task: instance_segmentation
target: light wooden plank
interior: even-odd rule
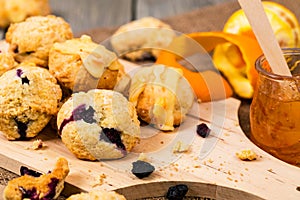
[[[118,26],[125,23],[130,21],[131,17],[131,0],[83,0],[49,0],[52,9],[52,13],[56,15],[61,16],[65,19],[70,23],[74,33],[79,33],[86,30],[91,29],[98,27]]]
[[[137,0],[136,11],[136,17],[139,18],[147,16],[152,16],[158,18],[162,18],[176,15],[181,13],[186,12],[202,7],[212,5],[219,3],[230,1],[231,0],[162,0],[164,1],[158,0]]]

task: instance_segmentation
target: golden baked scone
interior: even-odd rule
[[[194,94],[192,89],[187,80],[184,78],[180,69],[169,67],[162,65],[155,64],[155,65],[148,67],[144,67],[137,71],[132,78],[132,80],[129,91],[129,101],[135,105],[138,116],[144,121],[154,125],[158,129],[166,131],[170,131],[174,129],[174,126],[177,126],[181,124],[192,105],[194,100]]]
[[[140,128],[135,109],[133,105],[121,94],[112,90],[94,89],[86,93],[84,92],[74,93],[62,106],[57,115],[57,124],[62,141],[73,154],[80,159],[90,160],[111,159],[122,158],[136,145],[140,137]]]
[[[56,79],[50,74],[48,70],[34,65],[30,63],[23,63],[17,67],[4,73],[0,78],[0,132],[2,133],[10,140],[31,138],[37,135],[47,124],[53,115],[56,115],[58,111],[58,105],[62,95],[60,87],[57,83]]]
[[[118,59],[115,53],[108,50],[103,46],[93,42],[90,36],[83,35],[79,38],[71,39],[61,43],[55,43],[50,51],[49,58],[49,70],[59,81],[63,86],[74,91],[86,91],[90,89],[113,89],[119,77],[124,72],[124,68],[118,61]]]
[[[3,195],[4,200],[13,200],[34,199],[40,199],[49,200],[56,199],[60,194],[64,187],[64,182],[69,172],[68,161],[64,158],[58,158],[55,167],[51,172],[46,174],[32,173],[25,174],[20,177],[10,180],[4,190]]]
[[[113,191],[106,191],[94,190],[87,193],[73,194],[75,195],[73,195],[66,199],[68,200],[126,200],[126,198],[124,196]]]
[[[4,28],[8,26],[10,23],[14,23],[23,21],[27,18],[33,16],[43,15],[47,15],[50,14],[50,6],[48,0],[0,0],[0,27]]]
[[[6,40],[10,45],[9,52],[13,54],[16,61],[20,63],[21,62],[32,62],[39,66],[46,67],[48,66],[48,60],[50,48],[52,47],[55,42],[62,42],[73,37],[73,34],[70,26],[63,18],[52,15],[46,16],[36,16],[27,18],[24,22],[15,23],[10,25],[6,34]]]
[[[114,50],[121,56],[133,61],[140,60],[144,60],[144,58],[153,57],[157,57],[160,50],[166,48],[172,41],[175,38],[176,34],[169,25],[163,22],[158,19],[151,17],[145,17],[138,20],[133,21],[120,27],[113,35],[111,39],[111,43]]]

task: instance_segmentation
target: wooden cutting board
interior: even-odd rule
[[[99,161],[95,162],[79,160],[69,152],[58,137],[55,131],[48,126],[36,139],[42,139],[46,145],[44,149],[36,150],[28,149],[34,140],[28,141],[7,141],[4,136],[0,135],[0,166],[18,174],[20,166],[24,165],[45,173],[53,168],[58,157],[63,156],[69,160],[70,172],[66,180],[65,195],[81,190],[88,191],[94,189],[103,189],[112,190],[137,185],[155,182],[176,181],[189,181],[229,188],[240,190],[267,199],[300,199],[300,193],[297,189],[300,185],[300,168],[284,163],[261,150],[248,139],[240,128],[237,113],[241,101],[233,98],[229,98],[225,100],[199,104],[196,102],[184,123],[173,133],[162,133],[147,127],[142,127],[142,132],[154,133],[152,137],[146,136],[135,149],[133,153],[122,159],[113,161]],[[155,172],[145,179],[138,179],[130,171],[132,162],[138,157],[141,152],[144,152],[149,161],[157,165]],[[256,161],[240,161],[235,154],[243,149],[251,149],[260,156]],[[206,123],[214,132],[207,138],[202,138],[196,134],[196,126],[200,123]],[[189,151],[182,153],[173,153],[173,147],[179,143],[189,146]],[[127,70],[137,67],[127,62],[123,62]],[[158,160],[163,158],[166,160]]]

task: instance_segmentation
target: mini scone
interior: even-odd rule
[[[56,115],[58,111],[58,105],[62,95],[62,91],[55,78],[51,75],[47,69],[41,68],[29,63],[23,63],[17,67],[4,73],[0,78],[0,131],[10,140],[31,138],[37,135],[47,124],[53,115]]]
[[[111,39],[111,43],[114,50],[120,55],[132,61],[143,60],[150,57],[157,57],[159,53],[160,49],[166,48],[172,41],[175,38],[176,34],[174,30],[172,30],[171,26],[163,22],[158,19],[151,17],[145,17],[138,20],[133,21],[120,27],[113,35]]]
[[[132,78],[132,80],[129,91],[129,101],[135,105],[138,116],[144,121],[153,125],[157,128],[164,131],[171,131],[175,128],[173,127],[181,124],[192,105],[194,100],[194,94],[192,89],[187,80],[184,78],[180,69],[179,69],[156,64],[149,67],[144,67],[137,71]]]
[[[37,172],[32,172],[32,170],[23,170],[26,172],[22,176],[9,181],[7,185],[4,190],[3,195],[4,200],[21,200],[25,199],[48,200],[57,199],[64,187],[64,182],[69,172],[68,161],[64,158],[60,157],[56,162],[55,168],[51,172],[46,174],[42,174]]]
[[[90,37],[86,35],[82,35],[81,37],[68,40],[62,43],[55,43],[50,51],[49,58],[49,70],[59,81],[63,86],[74,91],[86,91],[90,89],[113,89],[119,77],[124,72],[124,68],[118,61],[116,54],[106,49],[104,46],[94,43]]]
[[[140,137],[140,128],[135,109],[133,105],[120,93],[110,90],[98,89],[94,89],[87,92],[82,92],[74,93],[62,106],[57,115],[57,124],[62,141],[71,152],[79,159],[90,160],[115,159],[124,157],[138,142]]]
[[[14,23],[23,21],[27,18],[31,16],[46,15],[50,14],[50,6],[48,0],[0,0],[0,27],[4,28],[8,26],[10,23]]]
[[[6,34],[6,40],[10,45],[9,52],[13,54],[16,61],[20,63],[21,62],[32,62],[39,66],[46,67],[48,66],[48,60],[50,48],[52,47],[55,42],[62,42],[73,37],[73,34],[70,26],[63,18],[52,15],[46,16],[36,16],[27,18],[24,22],[15,23],[10,25]]]
[[[112,191],[94,190],[87,193],[73,194],[75,195],[73,195],[66,199],[69,200],[126,200],[126,199],[123,195],[116,193],[118,192]]]

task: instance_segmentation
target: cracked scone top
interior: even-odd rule
[[[90,36],[83,35],[79,38],[74,38],[61,43],[55,43],[50,51],[49,58],[49,70],[58,80],[63,86],[74,91],[87,91],[90,89],[113,89],[118,79],[124,72],[124,68],[119,62],[115,53],[108,50],[103,46],[93,42]]]
[[[88,160],[114,159],[123,157],[138,143],[140,136],[140,128],[135,109],[133,105],[120,93],[111,90],[97,89],[93,89],[86,93],[84,92],[74,93],[62,106],[57,116],[57,124],[62,141],[71,152],[78,158]]]
[[[55,78],[46,69],[35,66],[34,64],[24,63],[15,68],[4,73],[0,78],[0,131],[10,140],[31,138],[37,135],[47,124],[53,115],[56,115],[58,111],[58,105],[62,95],[62,91]]]
[[[37,199],[50,200],[58,198],[60,194],[64,187],[64,182],[69,172],[68,161],[62,157],[57,159],[55,167],[52,171],[46,174],[42,174],[38,172],[30,172],[33,170],[26,170],[22,176],[9,181],[7,185],[4,190],[3,195],[4,200],[14,200],[33,199]]]
[[[27,18],[24,22],[15,23],[10,25],[6,34],[6,40],[10,45],[9,52],[13,54],[16,61],[20,63],[25,61],[34,63],[39,66],[46,67],[48,66],[48,61],[49,53],[50,49],[55,42],[62,42],[73,37],[73,34],[70,26],[63,18],[52,15],[46,16],[36,16]]]
[[[176,36],[175,31],[171,27],[171,26],[165,23],[160,20],[153,17],[144,17],[121,26],[113,35],[111,38],[111,42],[112,46],[117,53],[122,56],[128,59],[133,61],[146,59],[150,57],[157,57],[159,53],[160,49],[163,49],[169,46],[169,45]]]
[[[151,66],[142,68],[137,71],[132,78],[132,79],[129,91],[129,101],[133,103],[136,108],[138,116],[144,121],[155,126],[157,128],[164,131],[171,131],[175,128],[173,127],[181,124],[192,105],[194,100],[194,93],[188,81],[184,78],[181,70],[176,68],[168,67],[164,65],[155,64]]]

